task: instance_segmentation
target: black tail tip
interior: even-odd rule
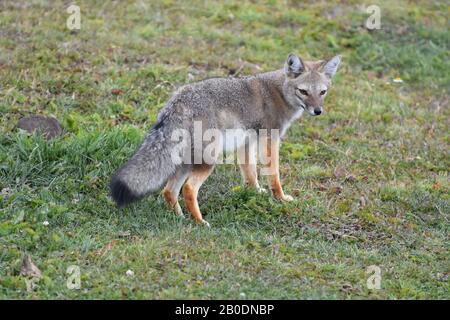
[[[110,185],[111,195],[113,199],[119,207],[123,207],[139,199],[129,188],[126,184],[116,177],[113,177],[113,178]]]

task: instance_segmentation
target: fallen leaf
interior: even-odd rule
[[[350,175],[346,176],[345,180],[349,182],[353,182],[357,180],[356,179],[352,174],[348,174]]]
[[[115,88],[111,90],[111,94],[115,95],[119,95],[123,93],[123,90]]]
[[[407,25],[403,25],[403,26],[398,27],[396,31],[397,34],[400,35],[405,35],[408,31],[408,27]]]
[[[18,224],[23,221],[25,216],[25,212],[22,210],[21,210],[18,215],[14,221],[14,224]]]
[[[345,283],[347,284],[343,284],[341,288],[341,291],[345,292],[349,292],[354,290],[353,286],[349,283]]]
[[[108,242],[105,246],[95,252],[97,256],[98,255],[103,255],[110,251],[117,243],[119,241],[115,240],[111,240],[113,241]]]
[[[362,208],[366,206],[366,200],[364,196],[361,196],[359,202],[360,207]]]
[[[343,187],[341,186],[337,186],[333,188],[332,191],[336,194],[341,194],[343,190]]]
[[[333,173],[334,177],[338,179],[344,176],[345,174],[345,170],[341,168],[340,169],[339,167],[335,169]]]
[[[30,255],[26,254],[25,254],[20,271],[20,275],[25,276],[39,278],[43,277],[41,272],[36,265],[32,262],[31,257]]]
[[[119,231],[117,235],[119,236],[117,237],[129,237],[131,235],[131,231],[129,230],[125,230],[127,231]]]
[[[432,189],[435,190],[440,190],[441,188],[441,184],[437,182],[436,183],[432,185]]]

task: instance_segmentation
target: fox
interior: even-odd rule
[[[273,197],[281,201],[292,201],[293,197],[284,192],[281,184],[279,165],[279,151],[281,140],[287,129],[306,112],[313,117],[324,113],[324,101],[332,84],[332,80],[341,62],[341,54],[329,59],[311,61],[303,60],[299,55],[289,53],[283,67],[277,70],[236,78],[226,77],[208,79],[184,85],[177,89],[158,114],[156,121],[134,154],[111,178],[110,187],[111,195],[118,207],[123,207],[160,190],[164,186],[162,193],[167,204],[178,216],[184,216],[178,199],[181,190],[183,195],[186,209],[197,223],[210,226],[201,213],[197,198],[201,186],[211,174],[218,161],[218,153],[237,153],[243,182],[246,186],[255,188],[261,192],[265,191],[259,184],[256,158],[258,153],[265,162],[264,174],[267,178],[267,183]],[[191,135],[195,133],[195,122],[201,122],[201,132],[210,129],[220,133],[232,129],[254,130],[258,136],[262,130],[278,132],[278,134],[266,135],[266,145],[257,147],[256,139],[241,139],[230,147],[225,138],[214,139],[218,151],[206,162],[201,154],[202,148],[195,147],[193,139],[187,139],[182,143],[172,135],[175,131],[181,129]],[[195,157],[198,161],[188,161]]]

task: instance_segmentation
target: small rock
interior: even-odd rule
[[[32,116],[28,116],[23,118],[18,121],[17,127],[26,131],[30,133],[39,132],[48,140],[58,136],[62,134],[62,128],[57,119],[52,117],[38,116],[34,115]]]
[[[127,276],[134,276],[134,272],[131,270],[127,270],[126,273]]]
[[[105,245],[105,246],[95,252],[95,254],[99,255],[103,255],[112,250],[112,249],[118,242],[117,240],[113,240],[109,242]]]

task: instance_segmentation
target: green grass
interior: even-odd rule
[[[340,3],[273,1],[248,2],[234,1],[205,5],[204,1],[124,1],[105,4],[101,1],[79,1],[82,15],[80,32],[72,33],[66,28],[66,1],[1,1],[0,13],[0,298],[224,298],[449,299],[449,166],[449,59],[448,4],[444,1],[379,1],[382,29],[369,32],[363,26],[368,15],[355,0]],[[121,211],[115,207],[108,194],[109,176],[133,153],[173,90],[182,84],[213,76],[227,76],[234,73],[246,74],[280,68],[288,53],[294,51],[306,58],[324,58],[340,52],[344,58],[321,118],[305,117],[293,125],[282,145],[282,174],[285,190],[297,198],[292,204],[279,203],[268,196],[241,187],[238,169],[232,165],[221,165],[201,189],[200,206],[212,229],[198,226],[189,218],[182,220],[166,209],[158,194]],[[14,129],[19,117],[34,113],[55,116],[63,124],[65,135],[49,142]],[[32,292],[26,290],[25,278],[19,275],[22,257],[27,252],[44,275]],[[381,290],[368,290],[365,269],[372,264],[382,268]],[[81,290],[66,289],[67,267],[74,264],[81,268]],[[404,83],[393,83],[393,77],[402,77]],[[135,276],[125,275],[130,268]]]

